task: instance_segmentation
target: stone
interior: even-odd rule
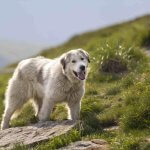
[[[72,143],[65,147],[60,148],[59,150],[107,150],[109,149],[107,141],[106,141],[102,139],[94,139],[90,141],[79,141]]]
[[[112,131],[119,130],[119,126],[110,126],[112,127],[105,128],[102,130],[107,131]]]
[[[107,141],[106,141],[103,139],[92,139],[91,141],[96,144],[103,145],[108,144]]]
[[[31,146],[37,143],[51,139],[54,137],[61,135],[66,133],[74,127],[75,125],[76,124],[71,121],[67,120],[63,121],[50,121],[38,123],[27,126],[22,127],[18,127],[10,128],[3,130],[0,131],[0,149],[11,149],[15,146],[13,145],[20,144],[27,145]]]

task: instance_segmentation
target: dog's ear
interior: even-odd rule
[[[79,52],[84,56],[85,56],[89,63],[90,63],[90,60],[89,55],[85,50],[81,49],[79,49]]]
[[[60,62],[62,66],[63,70],[65,70],[66,66],[66,59],[65,54],[60,60]]]
[[[71,53],[66,53],[62,55],[60,61],[60,62],[62,66],[63,70],[65,70],[67,63],[70,61]]]

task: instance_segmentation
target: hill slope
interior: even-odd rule
[[[104,138],[109,142],[111,148],[115,150],[120,149],[132,150],[135,149],[148,149],[150,146],[146,141],[150,135],[150,94],[150,74],[149,59],[144,52],[145,48],[149,46],[150,40],[150,16],[147,15],[132,21],[109,27],[80,35],[75,36],[66,43],[55,48],[47,49],[42,52],[41,55],[51,58],[57,57],[68,50],[81,47],[89,52],[91,60],[90,71],[86,85],[86,92],[82,102],[81,121],[78,127],[66,135],[55,138],[52,140],[35,146],[34,149],[55,149],[68,144],[73,141],[76,141],[81,139]],[[26,105],[18,119],[12,121],[10,125],[15,126],[25,125],[31,122],[35,122],[34,116],[28,114],[33,114],[32,108],[29,103],[27,108]],[[3,111],[2,101],[4,97],[4,92],[6,87],[7,81],[11,74],[2,74],[0,77],[0,101],[1,105],[0,110],[1,115]],[[51,116],[51,119],[66,119],[66,110],[64,105],[58,105]],[[115,130],[109,130],[105,128],[119,125],[119,129]],[[117,67],[118,71],[115,71]],[[27,150],[27,147],[23,148]]]

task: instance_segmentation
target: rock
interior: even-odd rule
[[[10,129],[1,130],[0,133],[0,149],[12,149],[16,144],[31,145],[31,146],[39,142],[43,141],[48,140],[56,136],[67,133],[68,131],[72,129],[75,125],[72,121],[64,120],[66,121],[49,121],[41,123],[37,123],[32,125],[22,127],[8,128]]]
[[[108,141],[106,141],[102,139],[92,139],[91,141],[96,144],[103,145],[109,144],[106,142]]]
[[[119,130],[119,126],[113,126],[111,127],[105,128],[102,130],[107,131],[112,131]]]
[[[102,139],[94,139],[90,141],[78,141],[67,146],[59,149],[60,150],[107,150],[109,149],[107,141],[106,141]]]

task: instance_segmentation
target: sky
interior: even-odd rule
[[[56,45],[65,41],[73,35],[81,33],[90,30],[92,30],[119,22],[131,19],[144,14],[150,13],[150,0],[0,0],[0,39],[7,40],[18,41],[22,42],[27,43],[46,46]]]
[[[84,32],[93,30],[114,24],[133,19],[146,14],[150,14],[150,0],[0,0],[0,67],[5,65],[36,54],[44,48],[54,46],[62,43],[66,41],[73,36]]]

